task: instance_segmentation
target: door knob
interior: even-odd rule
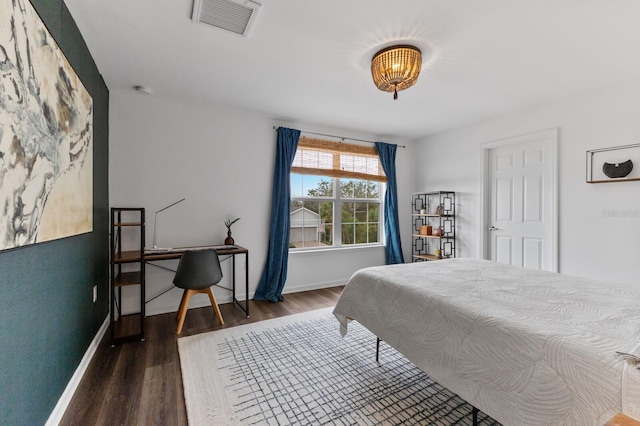
[[[490,231],[495,231],[500,229],[495,227],[496,226],[491,226],[488,228]]]

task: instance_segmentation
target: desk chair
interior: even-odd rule
[[[211,286],[218,283],[223,277],[218,256],[216,250],[212,249],[203,250],[185,251],[182,255],[179,262],[173,282],[178,287],[184,289],[183,295],[178,312],[178,317],[177,334],[181,333],[188,308],[189,301],[192,295],[199,293],[204,293],[208,295],[213,309],[217,318],[222,326],[224,322],[214,295],[211,289]]]

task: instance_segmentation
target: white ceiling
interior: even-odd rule
[[[193,0],[65,0],[110,90],[130,90],[135,85],[149,86],[156,97],[202,104],[215,103],[268,113],[276,119],[332,127],[409,140],[640,76],[640,0],[259,0],[262,6],[252,30],[247,38],[191,20]],[[423,51],[423,71],[416,85],[399,93],[399,100],[393,101],[392,94],[375,89],[369,70],[371,57],[379,49],[395,43],[414,44]]]

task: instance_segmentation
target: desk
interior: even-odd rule
[[[145,249],[143,259],[146,262],[174,259],[179,259],[183,252],[193,250],[215,249],[219,256],[229,255],[232,259],[232,287],[231,289],[217,285],[215,286],[232,291],[233,302],[243,310],[248,318],[249,316],[249,278],[248,249],[235,245],[231,246],[227,245],[219,246],[204,246],[182,247],[167,249]],[[236,260],[235,256],[241,254],[245,254],[245,296],[244,307],[236,297]],[[139,252],[133,252],[132,256],[139,256]],[[123,258],[127,252],[122,252]]]

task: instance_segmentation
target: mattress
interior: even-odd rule
[[[630,361],[616,355],[617,351],[640,356],[640,285],[619,284],[515,267],[477,259],[448,259],[439,261],[365,268],[355,273],[346,286],[334,310],[343,334],[347,332],[350,319],[356,320],[404,355],[431,378],[503,424],[510,425],[601,425],[619,412],[640,419],[640,369]]]

